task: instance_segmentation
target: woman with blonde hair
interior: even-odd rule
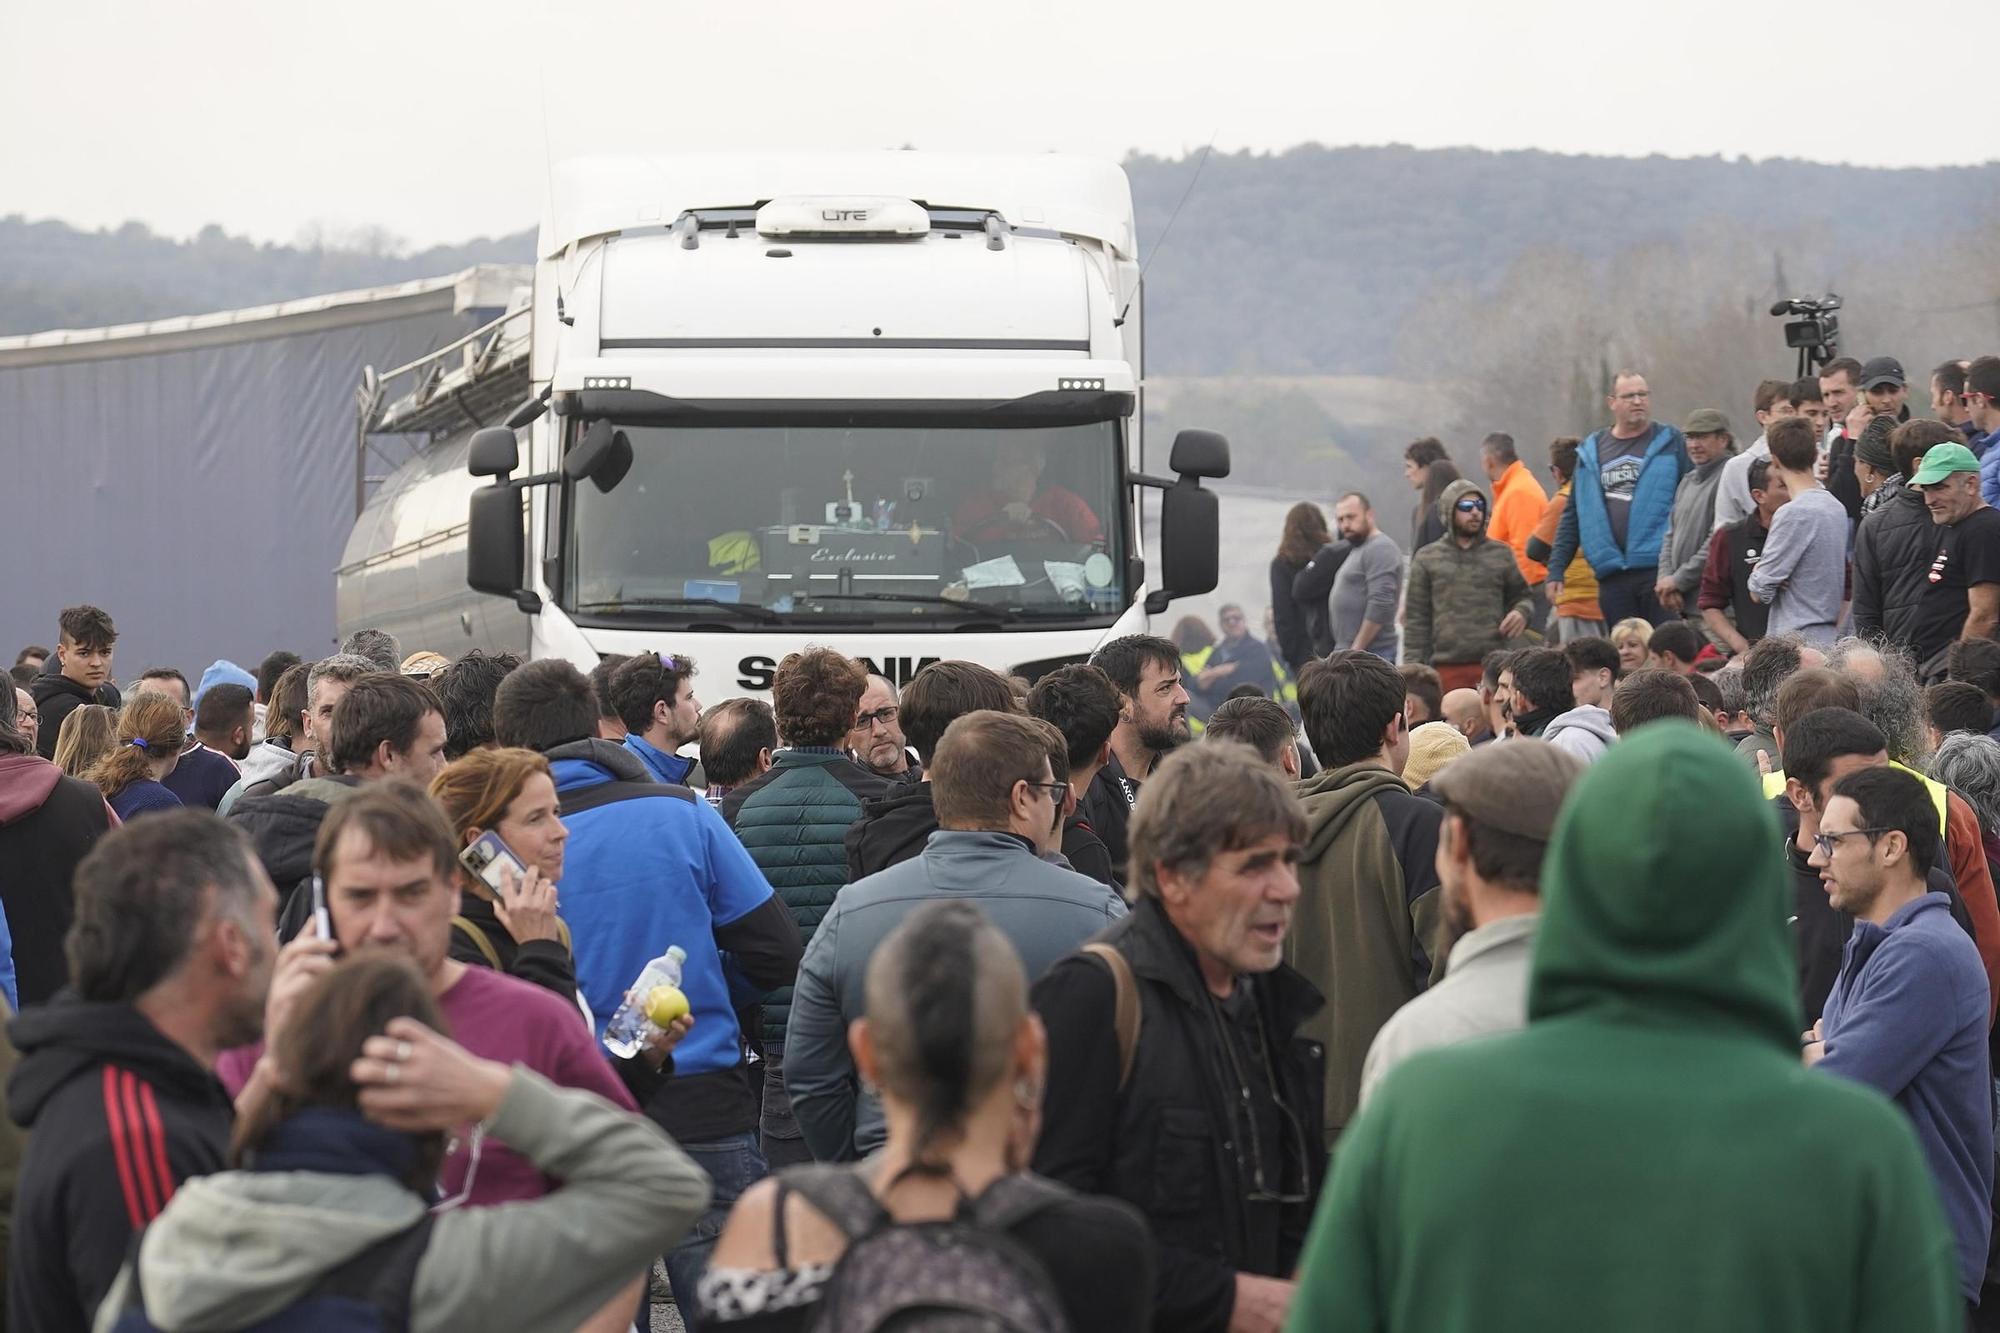
[[[176,767],[185,739],[184,712],[179,702],[170,696],[150,691],[134,696],[119,713],[116,743],[84,776],[97,785],[120,820],[127,822],[147,812],[180,809],[183,803],[162,781]]]
[[[1645,668],[1649,659],[1649,645],[1653,630],[1652,623],[1641,617],[1629,617],[1613,625],[1608,636],[1619,656],[1622,675]]]
[[[67,776],[82,778],[117,744],[117,710],[103,705],[85,704],[73,709],[60,725],[53,759]]]
[[[431,783],[430,793],[444,811],[463,847],[470,847],[491,831],[526,868],[519,876],[502,859],[488,873],[495,883],[460,866],[460,913],[453,918],[450,956],[457,961],[504,972],[577,1002],[576,976],[567,929],[559,918],[557,885],[562,873],[567,830],[558,815],[558,800],[550,766],[541,754],[522,748],[481,748],[452,761]]]

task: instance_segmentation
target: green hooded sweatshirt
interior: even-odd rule
[[[1561,813],[1542,873],[1544,910],[1531,973],[1526,1031],[1417,1055],[1394,1070],[1343,1136],[1303,1259],[1289,1330],[1555,1331],[1940,1333],[1964,1327],[1953,1244],[1912,1132],[1894,1106],[1874,1092],[1802,1068],[1792,947],[1785,931],[1791,892],[1777,824],[1752,775],[1722,744],[1684,722],[1660,722],[1614,747],[1581,780]]]

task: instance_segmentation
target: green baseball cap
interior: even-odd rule
[[[1980,462],[1968,447],[1955,443],[1943,443],[1934,446],[1925,453],[1919,469],[1909,482],[1914,486],[1934,485],[1957,473],[1979,473]]]

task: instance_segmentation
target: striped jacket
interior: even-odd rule
[[[19,1177],[14,1205],[8,1328],[63,1332],[89,1329],[96,1308],[118,1273],[133,1235],[157,1217],[185,1179],[222,1169],[233,1120],[232,1103],[212,1072],[129,1005],[84,1003],[67,994],[16,1017],[10,1032],[22,1056],[7,1088],[8,1112],[33,1138]]]

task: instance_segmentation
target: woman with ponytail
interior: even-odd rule
[[[878,1091],[887,1122],[887,1141],[879,1152],[859,1164],[794,1167],[754,1186],[734,1207],[700,1287],[701,1327],[772,1333],[807,1329],[846,1302],[892,1309],[935,1276],[911,1264],[905,1293],[884,1287],[880,1265],[842,1265],[893,1230],[956,1227],[982,1230],[1053,1298],[1056,1328],[1136,1333],[1151,1327],[1153,1250],[1140,1215],[1124,1203],[1077,1194],[1027,1173],[1039,1124],[1047,1036],[1028,1008],[1025,972],[1010,941],[970,903],[943,901],[921,906],[878,946],[866,973],[866,1015],[852,1025],[850,1040],[861,1077]],[[860,1233],[828,1212],[848,1213],[856,1196],[876,1224]],[[991,1201],[1004,1196],[1039,1201],[996,1210]],[[1012,1222],[989,1230],[983,1220],[1005,1214]]]
[[[181,808],[182,802],[162,782],[175,768],[186,737],[181,705],[168,695],[150,691],[135,695],[119,715],[116,744],[84,776],[96,785],[122,822],[149,812]]]

